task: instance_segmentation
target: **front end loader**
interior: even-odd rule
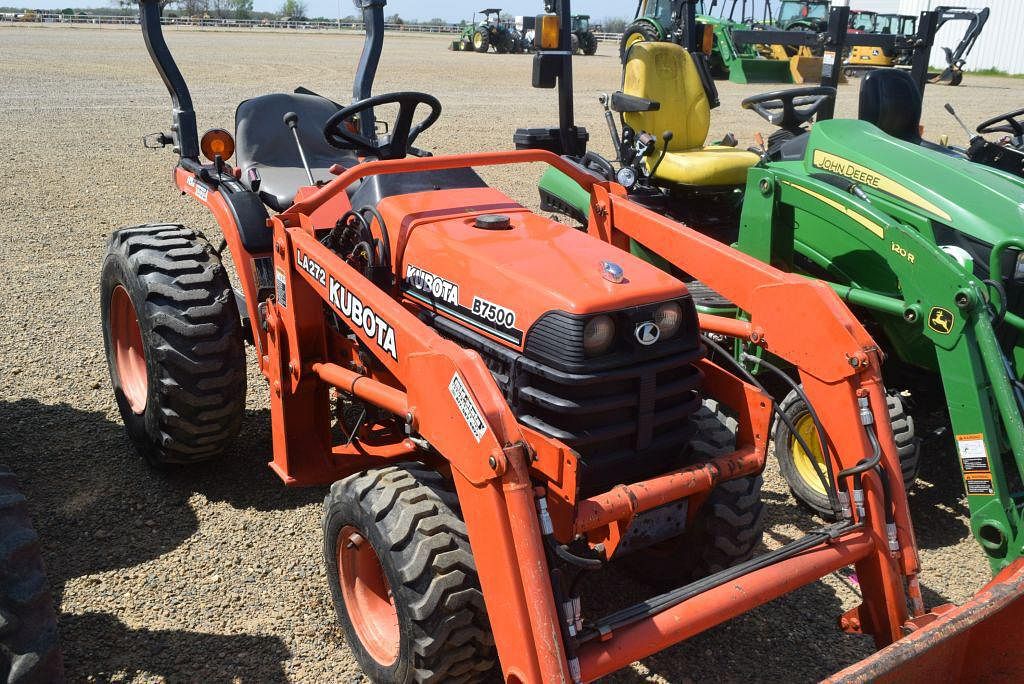
[[[371,95],[383,41],[384,0],[358,0],[368,34],[349,106],[303,89],[248,99],[237,109],[235,134],[214,128],[200,139],[187,86],[162,37],[158,1],[142,0],[141,25],[151,57],[173,100],[171,132],[150,139],[174,149],[176,189],[213,213],[227,246],[216,251],[201,234],[174,223],[123,228],[111,236],[101,278],[103,326],[112,383],[129,438],[142,456],[159,467],[193,463],[227,453],[244,409],[244,344],[251,344],[270,393],[273,471],[289,486],[331,486],[324,505],[324,554],[330,591],[349,647],[370,679],[383,682],[485,680],[499,666],[506,682],[589,682],[846,566],[855,566],[863,602],[842,617],[845,630],[872,634],[879,648],[896,642],[927,618],[918,581],[918,559],[880,377],[878,347],[829,287],[773,268],[633,203],[621,188],[548,151],[482,152],[434,158],[414,145],[442,112],[434,96],[413,92]],[[774,551],[757,554],[761,519],[760,489],[772,403],[755,378],[707,357],[708,334],[760,341],[796,368],[828,449],[832,492],[840,519]],[[534,162],[548,163],[572,179],[591,197],[585,232],[536,215],[485,183],[472,168]],[[654,570],[675,583],[643,602],[605,614],[579,603],[578,585],[613,562],[646,577]],[[684,282],[628,254],[629,240],[641,241],[744,307],[748,320],[700,315]],[[559,2],[556,50],[538,56],[535,77],[565,83],[571,69],[569,1]],[[381,134],[374,112],[385,105],[398,106],[396,120]],[[221,259],[233,261],[240,288],[234,292]]]
[[[684,130],[676,107],[655,105],[663,91],[700,93],[691,71],[676,69],[691,85],[630,80],[627,63],[626,91],[617,99],[625,129],[618,135],[621,169],[611,175],[629,189],[633,200],[673,217],[767,262],[826,281],[852,307],[880,344],[888,360],[883,370],[887,385],[895,391],[888,400],[906,484],[914,483],[919,454],[913,416],[946,409],[971,514],[971,527],[994,572],[1013,564],[1024,552],[1021,487],[1024,476],[1024,413],[1021,287],[1024,276],[1024,245],[1017,231],[1024,185],[1019,178],[965,159],[920,139],[921,91],[906,72],[893,70],[872,72],[861,87],[861,121],[819,121],[809,133],[805,125],[834,101],[835,91],[827,87],[792,89],[746,99],[743,104],[780,128],[752,160],[741,150],[684,151],[678,162],[670,142],[662,146],[653,135],[654,130]],[[814,441],[815,426],[799,395],[786,389],[781,405],[797,429],[777,421],[774,447],[784,474],[797,497],[823,515],[834,515],[825,478],[827,457]],[[580,219],[589,202],[549,170],[542,182],[542,202]],[[701,282],[690,283],[701,311],[743,317],[742,308]],[[681,163],[695,165],[706,152],[717,160],[719,180],[673,174]],[[767,359],[745,342],[733,351],[755,371]],[[641,240],[632,245],[635,252],[671,271],[661,253]],[[720,175],[725,158],[750,169],[734,179]],[[701,128],[690,136],[702,139],[708,132]],[[705,201],[715,192],[718,203]]]

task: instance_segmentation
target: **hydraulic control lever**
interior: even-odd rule
[[[663,143],[661,153],[657,161],[651,169],[649,176],[653,177],[663,161],[668,151],[668,146],[674,136],[673,131],[667,130],[662,133],[662,139]]]
[[[979,134],[972,132],[958,115],[953,107],[950,103],[946,103],[944,108],[956,121],[966,133],[970,144],[972,146],[980,140],[984,140],[984,138]]]
[[[283,117],[283,122],[292,131],[301,160],[311,186],[316,185],[309,165],[297,130],[298,116],[295,112],[289,111]]]

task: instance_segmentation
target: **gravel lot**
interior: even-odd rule
[[[232,456],[197,471],[169,476],[151,472],[131,453],[114,406],[103,356],[97,282],[106,236],[118,226],[156,220],[181,220],[217,239],[215,223],[193,202],[181,201],[170,182],[172,154],[143,150],[139,137],[168,127],[168,100],[136,30],[0,27],[0,171],[0,249],[5,294],[0,307],[0,448],[28,493],[57,601],[68,670],[73,680],[160,681],[359,681],[361,676],[335,624],[321,565],[319,521],[324,490],[286,490],[264,465],[271,458],[265,385],[252,370],[246,424]],[[612,681],[815,680],[871,652],[867,638],[842,636],[834,626],[839,613],[857,602],[849,578],[831,577],[617,674]],[[515,127],[556,122],[555,94],[529,88],[530,57],[448,53],[444,37],[389,36],[376,90],[417,89],[432,92],[446,105],[446,114],[420,144],[445,152],[508,148]],[[232,127],[233,107],[245,97],[302,86],[345,100],[361,40],[355,36],[170,31],[168,39],[192,87],[201,127]],[[929,445],[922,486],[911,496],[925,567],[923,581],[929,603],[964,600],[988,578],[987,568],[969,535],[956,469],[942,443]],[[924,122],[930,137],[962,135],[941,109],[948,97],[969,123],[1019,106],[1024,82],[967,76],[964,87],[930,89]],[[609,151],[595,94],[617,88],[617,62],[609,45],[597,57],[577,59],[577,110],[599,151]],[[770,466],[766,493],[771,526],[765,540],[771,547],[794,538],[810,524]],[[712,135],[733,131],[744,145],[768,125],[737,106],[742,97],[771,87],[724,84]],[[538,168],[523,167],[489,174],[518,198],[533,203]],[[623,578],[609,574],[590,599],[636,592]],[[856,83],[841,92],[840,115],[854,113]]]

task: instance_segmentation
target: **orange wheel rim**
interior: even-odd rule
[[[118,285],[112,293],[109,311],[109,324],[111,340],[113,344],[116,370],[122,391],[132,411],[137,414],[142,414],[146,408],[148,389],[148,379],[141,331],[135,309],[128,292],[122,285]]]
[[[368,654],[382,666],[389,667],[399,658],[400,636],[398,616],[391,590],[376,552],[366,538],[353,526],[345,526],[337,536],[337,554],[339,581],[348,616],[359,639]]]

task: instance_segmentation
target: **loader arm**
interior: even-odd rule
[[[864,602],[843,619],[847,629],[872,634],[880,647],[899,639],[907,619],[924,613],[916,578],[918,563],[878,371],[880,357],[872,341],[829,287],[777,270],[627,201],[621,186],[600,181],[551,152],[527,151],[369,162],[345,171],[321,189],[308,188],[291,209],[275,217],[275,266],[282,275],[284,297],[268,305],[269,347],[279,365],[270,364],[275,440],[275,467],[281,472],[310,463],[309,453],[323,453],[323,445],[309,444],[309,435],[324,435],[325,389],[331,384],[405,418],[411,440],[425,440],[436,453],[452,454],[451,465],[488,606],[493,606],[492,623],[505,672],[526,681],[558,681],[579,666],[580,678],[588,682],[850,564],[856,566]],[[800,367],[812,402],[820,407],[838,470],[862,465],[876,444],[883,468],[865,470],[858,478],[864,505],[852,505],[850,518],[827,530],[819,530],[775,552],[593,621],[569,643],[561,641],[530,484],[528,460],[557,447],[520,428],[479,356],[446,341],[393,298],[354,271],[313,237],[314,228],[346,202],[345,188],[372,175],[539,161],[558,168],[591,193],[590,234],[625,249],[631,236],[643,240],[679,266],[707,276],[709,282],[753,312],[749,322],[710,318],[701,321],[705,329],[757,340]],[[724,398],[748,407],[736,454],[582,500],[575,513],[574,530],[588,532],[672,500],[707,491],[717,481],[763,468],[768,397],[750,388],[742,392],[711,363],[703,366],[713,392],[730,383]],[[384,366],[380,379],[323,362],[325,301]],[[374,313],[374,330],[360,329],[345,305],[349,297]],[[813,331],[798,332],[805,317],[820,317],[824,323]],[[324,473],[354,455],[335,452]],[[468,399],[460,402],[451,391],[457,377]],[[390,344],[377,319],[396,333]]]
[[[945,390],[952,428],[960,451],[959,461],[971,515],[971,529],[996,572],[1020,556],[1024,538],[1021,497],[1011,484],[1024,476],[1024,422],[989,309],[987,288],[970,272],[921,234],[932,229],[929,221],[899,204],[878,196],[863,202],[827,181],[779,167],[751,171],[738,248],[764,262],[794,267],[794,257],[801,256],[826,275],[826,281],[847,303],[869,310],[880,323],[901,356],[915,356],[904,347],[921,343],[932,353]],[[770,220],[771,230],[763,230],[764,218],[793,210],[806,219],[794,222],[805,227],[794,231],[793,222]],[[781,189],[777,196],[767,197],[755,190],[762,181],[775,184]],[[1002,325],[1024,330],[1024,322],[1008,313]],[[993,250],[992,264],[999,265],[999,248]],[[863,268],[864,260],[871,258],[872,269]],[[862,255],[855,259],[842,259],[849,254]],[[903,216],[907,224],[892,217]]]

